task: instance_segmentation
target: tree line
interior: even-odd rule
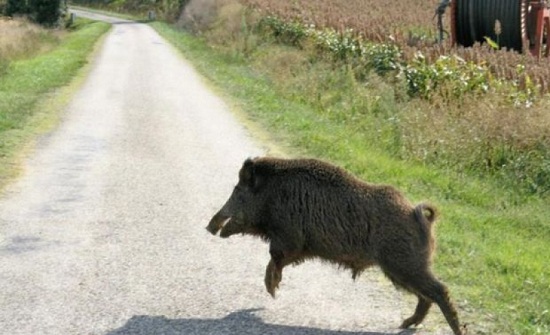
[[[25,16],[37,23],[48,27],[57,26],[67,4],[67,0],[4,0],[0,2],[0,9],[3,8],[3,14],[7,16]]]
[[[158,17],[168,21],[176,21],[185,6],[191,0],[0,0],[0,13],[10,17],[17,16],[24,16],[41,25],[51,27],[58,25],[68,6],[72,4],[117,11],[138,14],[144,14],[153,10]]]

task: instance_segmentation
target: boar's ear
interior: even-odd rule
[[[254,170],[254,164],[253,159],[249,158],[247,159],[246,159],[241,168],[239,173],[239,177],[240,181],[246,184],[248,186],[253,178]]]
[[[243,164],[239,174],[240,181],[241,181],[250,188],[255,191],[261,186],[263,179],[257,172],[257,170],[255,166],[254,159],[248,158]]]

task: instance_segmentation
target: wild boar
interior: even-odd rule
[[[271,258],[266,268],[265,279],[266,290],[274,297],[282,277],[282,269],[289,264],[298,264],[308,259],[319,258],[351,270],[354,279],[370,266],[378,265],[387,277],[398,287],[404,288],[419,297],[414,315],[404,320],[400,327],[405,328],[420,324],[434,301],[439,306],[455,335],[463,335],[464,330],[459,324],[458,317],[445,285],[435,278],[430,268],[435,245],[432,227],[438,215],[435,207],[424,203],[414,206],[394,187],[363,182],[343,169],[328,163],[313,159],[280,159],[266,158],[246,159],[239,173],[239,180],[228,200],[209,222],[207,230],[214,235],[220,231],[220,236],[226,238],[235,234],[248,234],[257,236],[268,242]]]

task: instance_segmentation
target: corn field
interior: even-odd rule
[[[435,11],[440,1],[413,0],[409,1],[349,0],[322,0],[310,1],[304,0],[288,1],[266,0],[240,0],[246,5],[258,10],[265,16],[275,17],[284,22],[302,25],[306,29],[314,29],[320,31],[332,30],[336,33],[353,39],[359,43],[370,42],[389,44],[400,49],[400,61],[407,63],[419,61],[419,56],[424,64],[435,64],[441,57],[452,56],[459,60],[457,63],[481,66],[488,71],[484,80],[498,79],[512,83],[519,90],[527,91],[527,95],[550,93],[550,59],[541,59],[505,50],[496,50],[488,44],[476,45],[471,48],[451,47],[450,42],[450,9],[448,9],[443,21],[446,38],[441,44],[437,42],[438,32]]]

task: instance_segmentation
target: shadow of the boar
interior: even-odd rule
[[[198,335],[256,335],[260,334],[265,335],[392,335],[396,335],[396,332],[374,332],[331,330],[319,328],[296,326],[289,326],[267,323],[259,316],[254,313],[263,309],[254,309],[242,310],[231,313],[222,318],[188,318],[172,319],[161,316],[137,315],[132,317],[121,327],[104,334],[107,335],[150,335],[154,334],[173,335],[187,335],[191,334]],[[397,334],[402,335],[413,335],[415,331],[407,330],[403,330]]]

